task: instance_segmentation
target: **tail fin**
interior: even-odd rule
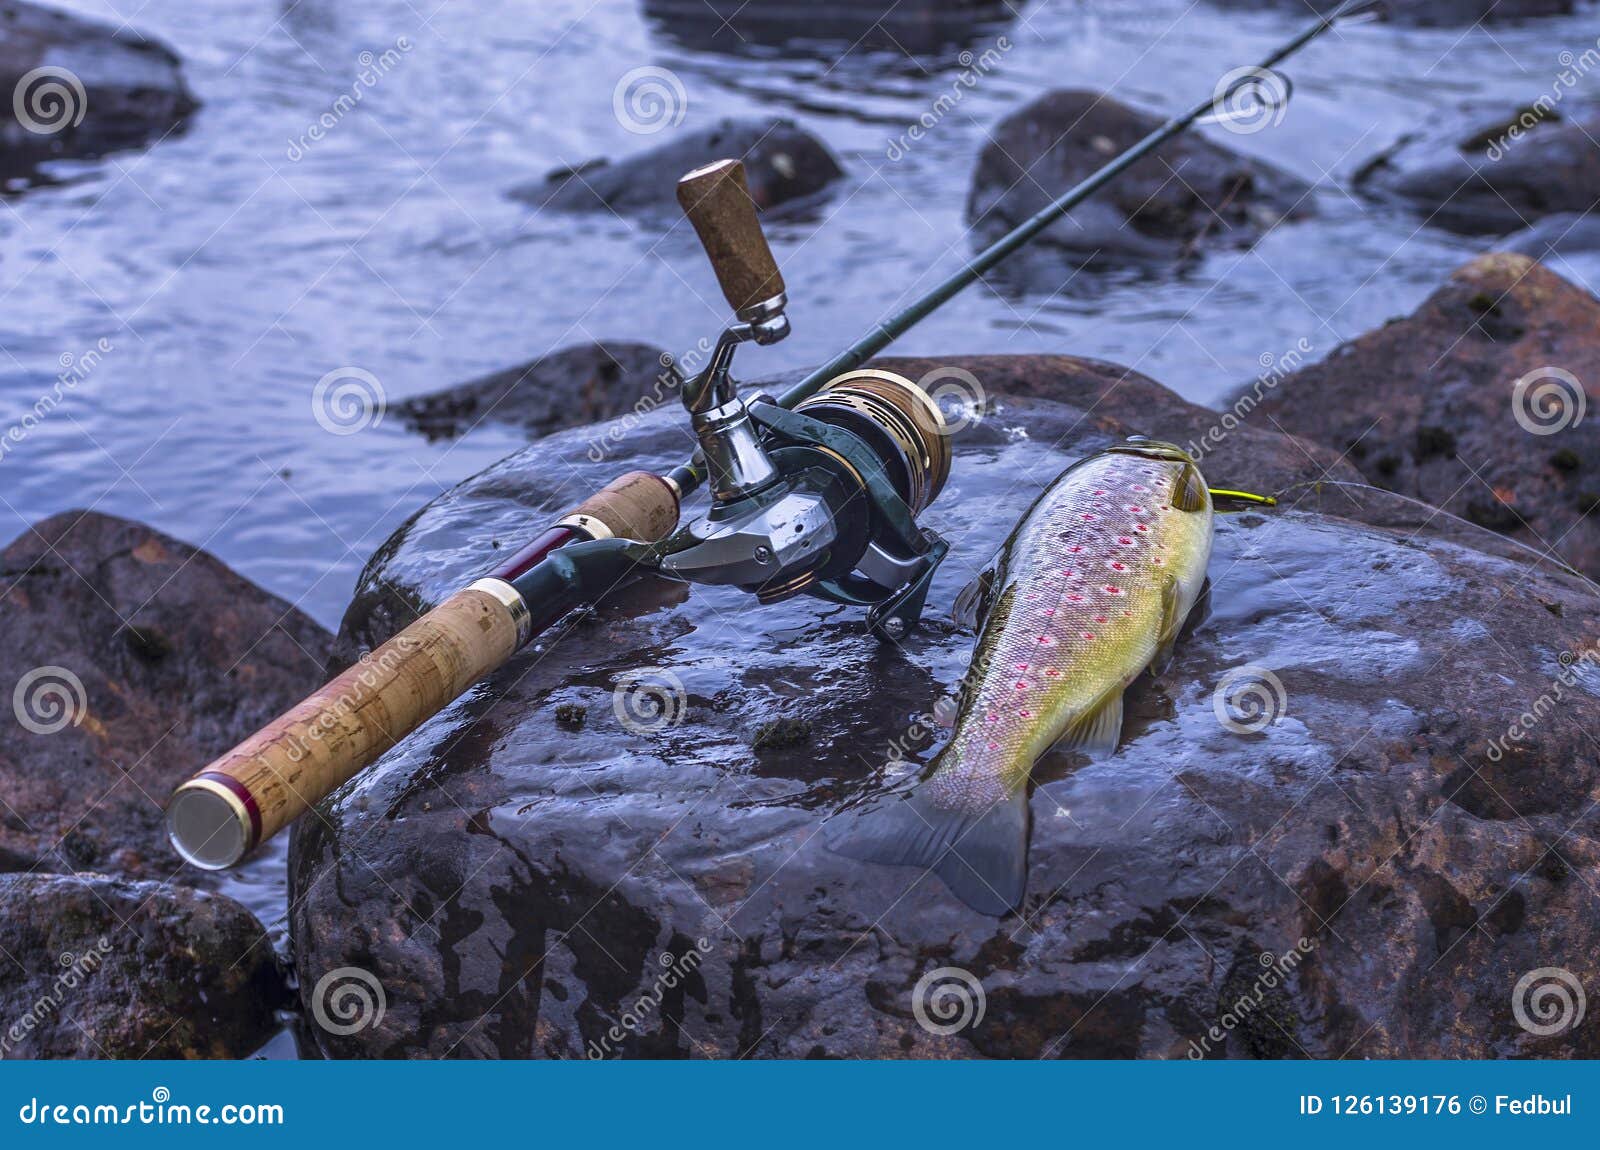
[[[1025,785],[1000,802],[976,813],[938,806],[920,785],[858,812],[843,812],[830,820],[824,831],[824,842],[833,852],[862,861],[932,869],[953,893],[978,912],[1000,917],[1019,908],[1025,891],[1028,814]]]

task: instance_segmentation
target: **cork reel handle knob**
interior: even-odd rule
[[[726,299],[740,318],[748,318],[752,310],[783,295],[786,287],[758,220],[756,207],[748,189],[744,166],[739,160],[723,159],[693,170],[682,177],[677,186],[677,198],[701,240]]]

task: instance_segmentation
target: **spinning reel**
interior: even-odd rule
[[[725,159],[686,174],[678,185],[678,198],[701,239],[736,319],[721,335],[705,370],[681,384],[681,393],[699,448],[692,462],[670,477],[680,489],[704,478],[712,497],[712,507],[658,545],[658,570],[686,581],[742,587],[767,604],[805,593],[831,601],[868,607],[868,627],[882,638],[899,638],[917,623],[931,578],[949,545],[915,521],[939,494],[949,475],[950,455],[947,423],[931,398],[907,378],[872,368],[841,373],[789,407],[765,393],[741,397],[729,369],[740,344],[771,345],[789,334],[784,284],[758,223],[740,162]]]

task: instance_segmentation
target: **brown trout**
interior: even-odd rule
[[[1193,459],[1173,445],[1135,438],[1082,460],[1063,473],[1036,501],[991,562],[956,601],[957,620],[981,626],[972,664],[964,678],[952,735],[918,785],[862,811],[842,815],[831,823],[826,840],[833,851],[867,861],[931,868],[962,900],[983,913],[1001,915],[1020,907],[1026,885],[1027,783],[1034,762],[1054,744],[1098,756],[1114,752],[1121,731],[1124,688],[1151,664],[1164,660],[1203,587],[1212,540],[1213,512],[1209,491]]]

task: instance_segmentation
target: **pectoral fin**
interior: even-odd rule
[[[959,629],[975,631],[981,627],[993,603],[995,591],[999,583],[1001,556],[997,554],[959,593],[952,608],[952,620]]]
[[[1207,486],[1198,469],[1192,464],[1186,462],[1175,476],[1170,500],[1173,507],[1184,512],[1196,512],[1204,510],[1209,504],[1209,494]]]

